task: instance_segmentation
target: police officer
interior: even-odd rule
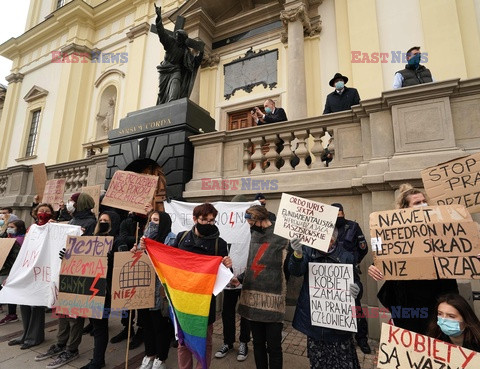
[[[339,209],[336,224],[338,231],[337,245],[353,255],[354,259],[354,266],[358,273],[360,273],[358,266],[367,253],[368,249],[365,237],[358,223],[354,221],[346,219],[343,209],[343,205],[339,203],[330,204]],[[371,354],[371,349],[368,343],[368,327],[366,319],[360,312],[357,318],[357,323],[358,331],[355,336],[358,345],[363,353],[367,354]],[[355,300],[356,306],[362,306],[360,301],[363,294],[363,286],[359,280],[360,292]]]

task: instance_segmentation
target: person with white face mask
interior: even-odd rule
[[[440,297],[436,307],[437,317],[432,319],[428,328],[427,335],[477,352],[480,352],[480,322],[472,309],[466,300],[458,294],[448,294]]]
[[[357,89],[353,88],[348,88],[344,85],[348,82],[348,77],[344,76],[340,73],[336,73],[333,78],[329,82],[330,87],[335,87],[335,90],[327,96],[326,102],[323,114],[333,113],[348,110],[350,110],[353,105],[358,105],[360,101],[360,97]]]

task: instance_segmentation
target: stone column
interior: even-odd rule
[[[289,120],[301,119],[307,117],[307,95],[305,71],[304,40],[304,24],[309,23],[306,6],[301,2],[294,1],[286,3],[284,12],[282,11],[280,17],[285,27],[288,31],[287,62],[287,111]]]

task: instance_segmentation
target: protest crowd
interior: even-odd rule
[[[252,337],[254,361],[257,369],[279,369],[283,367],[282,335],[286,305],[286,283],[291,276],[304,277],[291,326],[306,336],[308,357],[312,368],[360,369],[356,346],[364,353],[370,353],[366,320],[369,313],[360,307],[363,288],[359,275],[359,265],[370,249],[359,223],[346,218],[347,211],[341,203],[324,204],[283,193],[277,215],[268,211],[264,194],[257,194],[251,202],[243,195],[235,196],[231,202],[191,204],[174,200],[165,204],[165,211],[155,210],[147,200],[133,208],[116,203],[118,190],[110,200],[108,191],[95,199],[87,193],[73,193],[65,205],[61,199],[54,204],[39,201],[32,206],[31,219],[20,220],[10,207],[0,209],[1,239],[6,250],[0,274],[2,281],[0,300],[6,313],[0,325],[22,321],[23,333],[7,343],[24,351],[45,341],[45,313],[50,308],[58,317],[57,337],[48,349],[35,357],[35,361],[44,361],[47,369],[58,368],[80,357],[79,347],[84,333],[93,335],[93,358],[81,369],[98,369],[106,366],[105,355],[108,346],[130,338],[130,348],[144,345],[145,354],[139,369],[165,369],[170,349],[177,348],[178,367],[182,369],[208,368],[212,360],[222,359],[234,348],[236,312],[241,316],[237,361],[245,361],[249,354],[249,342]],[[424,233],[437,234],[438,219],[445,221],[446,214],[436,217],[442,210],[428,205],[426,192],[403,183],[399,189],[394,210],[371,213],[370,228],[375,263],[368,267],[368,275],[375,280],[384,281],[377,298],[391,316],[389,324],[384,324],[377,360],[378,368],[393,362],[401,366],[402,359],[395,345],[413,346],[415,352],[441,352],[443,344],[449,355],[438,359],[448,363],[461,353],[464,367],[476,367],[480,359],[475,356],[480,350],[480,322],[469,303],[460,295],[456,279],[440,256],[429,277],[399,278],[406,275],[387,266],[391,260],[409,272],[407,261],[388,259],[389,250],[413,249],[414,241]],[[478,227],[463,207],[451,207],[448,212],[457,211],[457,223],[443,226],[444,236],[455,227],[450,245],[460,246],[476,260],[480,259]],[[214,352],[212,345],[213,324],[216,318],[216,294],[224,293],[222,313],[223,345]],[[220,220],[225,208],[242,214],[242,228],[233,236],[222,228]],[[23,281],[28,279],[47,291],[35,306],[26,304],[29,288]],[[121,317],[124,329],[109,340],[108,321]],[[116,179],[131,181],[134,175],[124,171]],[[399,224],[419,223],[410,233]],[[389,244],[395,234],[406,242]],[[409,363],[418,360],[406,351]],[[426,258],[422,267],[429,273]],[[458,234],[466,236],[456,240]]]

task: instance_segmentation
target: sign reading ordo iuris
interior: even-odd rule
[[[302,244],[312,247],[321,251],[328,251],[336,220],[339,208],[284,193],[283,192],[275,224],[274,233],[289,240],[299,238]]]

